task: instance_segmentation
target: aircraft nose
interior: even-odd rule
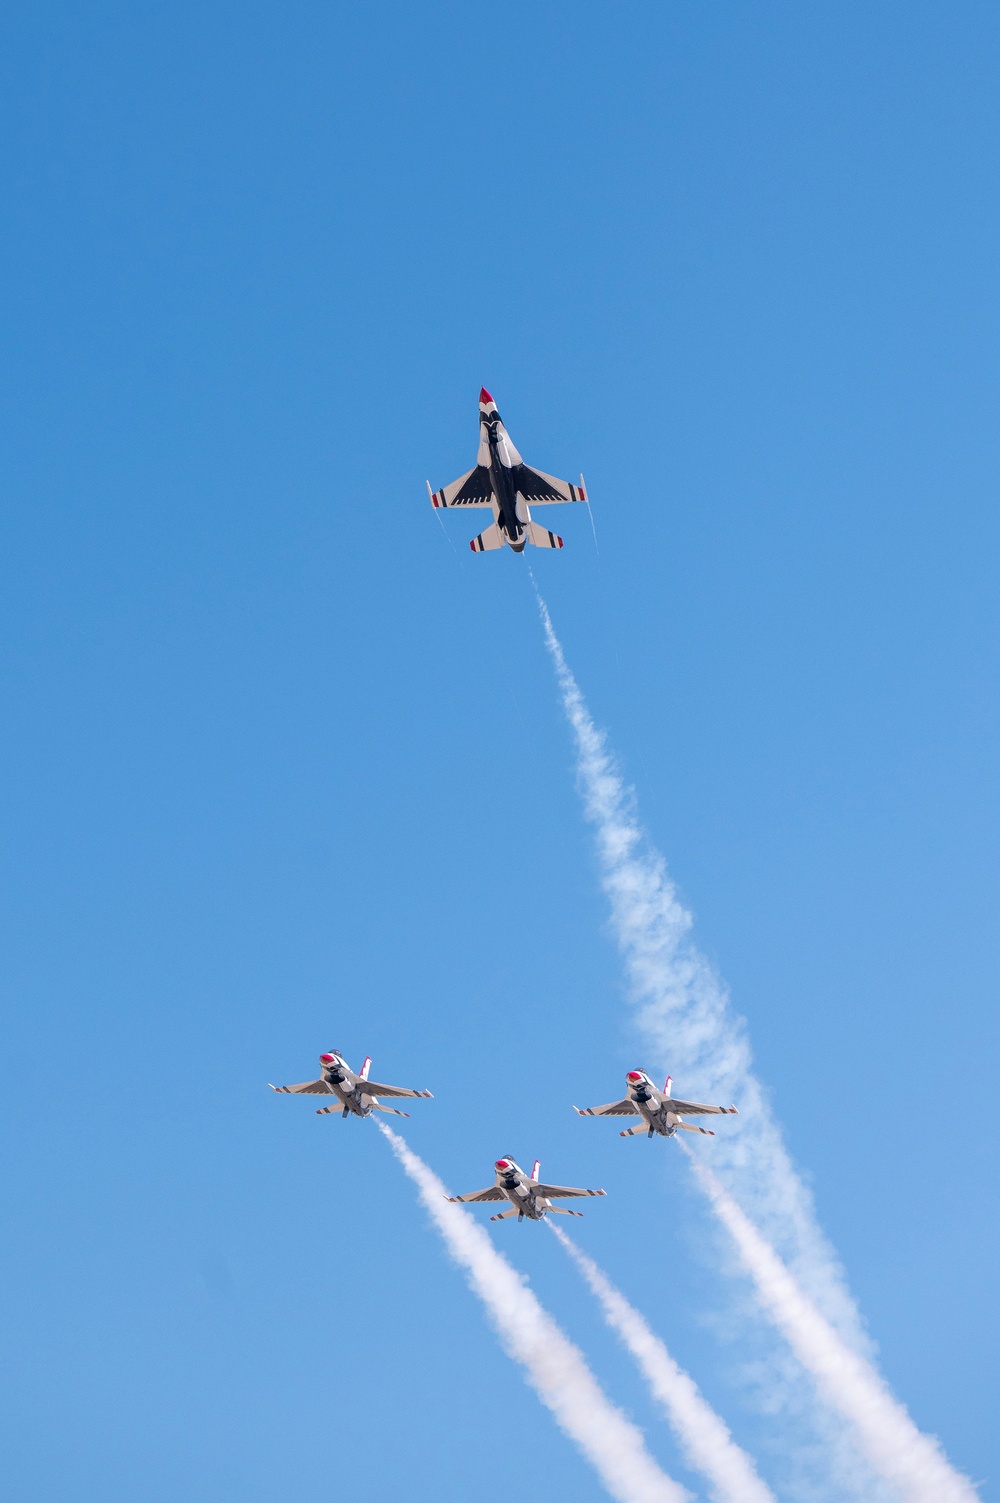
[[[632,1082],[639,1082],[642,1078],[641,1072],[635,1071],[631,1071],[627,1073],[627,1079]]]
[[[320,1061],[325,1064],[331,1064],[334,1060],[334,1055],[327,1053],[320,1055]]]
[[[494,399],[485,387],[482,386],[479,399],[480,403],[487,404],[492,403]]]
[[[510,1167],[509,1160],[502,1158],[495,1162],[495,1168],[499,1170],[504,1170]]]

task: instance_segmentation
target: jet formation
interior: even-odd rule
[[[530,507],[588,501],[582,474],[578,486],[527,466],[507,433],[492,395],[483,386],[479,400],[480,443],[475,467],[437,492],[426,486],[433,508],[476,508],[492,510],[493,523],[469,543],[474,553],[509,548],[520,554],[527,545],[559,550],[564,540],[532,519]],[[596,1107],[573,1108],[580,1116],[638,1117],[640,1122],[620,1131],[620,1136],[674,1137],[678,1130],[713,1136],[713,1130],[683,1121],[686,1116],[737,1114],[737,1108],[686,1101],[673,1096],[671,1076],[660,1091],[645,1070],[630,1070],[626,1075],[626,1097]],[[341,1053],[333,1051],[320,1055],[321,1077],[294,1085],[270,1087],[278,1093],[329,1096],[335,1100],[317,1109],[319,1115],[340,1112],[343,1117],[368,1117],[377,1112],[408,1116],[406,1111],[385,1105],[383,1098],[429,1098],[432,1092],[389,1085],[370,1080],[371,1059],[366,1057],[359,1073],[351,1070]],[[493,1185],[447,1199],[460,1204],[509,1201],[509,1207],[489,1218],[540,1221],[548,1214],[583,1215],[578,1211],[552,1204],[558,1199],[604,1196],[606,1191],[553,1184],[540,1181],[540,1162],[536,1160],[529,1176],[509,1154],[495,1160]]]
[[[334,1096],[336,1101],[316,1109],[319,1115],[341,1112],[343,1118],[353,1115],[364,1119],[377,1111],[407,1117],[409,1113],[383,1104],[382,1098],[431,1098],[432,1092],[375,1082],[370,1079],[371,1057],[366,1057],[359,1072],[351,1071],[340,1051],[332,1051],[319,1055],[322,1073],[317,1079],[293,1085],[269,1086],[279,1094]],[[605,1190],[560,1185],[540,1181],[540,1161],[536,1160],[529,1176],[509,1154],[494,1161],[494,1183],[480,1190],[448,1197],[450,1202],[468,1204],[509,1201],[509,1208],[490,1217],[491,1221],[509,1219],[541,1221],[546,1214],[583,1215],[580,1211],[553,1205],[555,1199],[605,1196]],[[643,1134],[671,1137],[680,1129],[714,1135],[710,1130],[685,1123],[681,1116],[700,1114],[737,1114],[737,1108],[683,1101],[671,1095],[672,1077],[668,1077],[662,1093],[655,1088],[648,1073],[635,1069],[626,1073],[627,1095],[623,1100],[596,1107],[575,1110],[580,1116],[640,1116],[643,1123],[620,1132],[622,1137]]]
[[[516,553],[522,553],[527,543],[539,548],[562,549],[564,539],[531,519],[530,507],[587,501],[582,474],[578,486],[526,466],[507,433],[491,394],[483,387],[479,395],[480,440],[476,467],[440,490],[434,492],[427,481],[427,491],[434,508],[491,508],[495,521],[469,543],[473,552],[493,551],[508,546]]]

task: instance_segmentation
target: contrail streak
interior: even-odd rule
[[[422,1201],[454,1260],[465,1270],[470,1285],[486,1307],[506,1352],[523,1366],[528,1382],[597,1472],[607,1492],[621,1503],[689,1503],[690,1493],[661,1470],[647,1450],[641,1433],[603,1393],[579,1349],[572,1344],[516,1271],[496,1249],[484,1229],[461,1207],[447,1203],[447,1190],[430,1168],[385,1123],[377,1123],[399,1162],[416,1185]]]
[[[637,1363],[653,1395],[665,1411],[689,1465],[704,1475],[715,1503],[775,1503],[774,1494],[760,1478],[750,1457],[734,1442],[725,1423],[704,1398],[692,1378],[679,1367],[660,1338],[656,1336],[640,1313],[620,1293],[593,1260],[586,1256],[560,1228],[550,1223],[550,1228],[579,1267],[589,1287],[601,1305],[608,1325],[615,1331]]]
[[[660,1065],[685,1082],[684,1093],[739,1104],[741,1117],[712,1147],[720,1181],[736,1186],[785,1264],[785,1276],[804,1302],[794,1307],[823,1313],[825,1330],[839,1333],[838,1349],[854,1357],[850,1373],[866,1375],[866,1395],[889,1392],[869,1360],[874,1355],[839,1262],[817,1223],[812,1197],[793,1166],[760,1084],[753,1074],[745,1021],[732,1013],[725,987],[689,938],[693,918],[680,902],[661,855],[649,845],[635,815],[634,800],[593,721],[555,633],[545,602],[535,587],[546,642],[576,746],[578,775],[586,818],[595,826],[602,879],[643,1032]],[[881,1447],[871,1444],[872,1425],[890,1422],[886,1405],[865,1407],[869,1428],[861,1431],[858,1405],[837,1404],[840,1413],[851,1420],[863,1453],[913,1501],[930,1498],[918,1458],[928,1446],[949,1478],[950,1498],[974,1499],[971,1486],[913,1424],[904,1408],[891,1399],[893,1427]],[[817,1345],[803,1338],[795,1348],[801,1362],[817,1355]],[[829,1400],[828,1366],[811,1372]],[[777,1321],[776,1306],[764,1303],[787,1337],[788,1325]],[[909,1446],[899,1445],[903,1428],[908,1432]],[[877,1461],[879,1456],[892,1465],[891,1475]]]
[[[978,1496],[970,1481],[953,1470],[936,1440],[921,1433],[876,1370],[848,1346],[802,1290],[772,1248],[710,1170],[688,1149],[694,1170],[719,1217],[732,1236],[744,1264],[754,1280],[761,1301],[828,1402],[853,1425],[865,1455],[879,1473],[898,1487],[904,1497],[920,1503],[978,1503]]]

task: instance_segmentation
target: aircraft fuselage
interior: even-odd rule
[[[659,1092],[649,1085],[629,1086],[629,1094],[651,1133],[657,1132],[664,1138],[672,1138],[677,1130],[677,1124],[667,1120],[675,1114],[667,1111]]]
[[[646,1078],[637,1082],[627,1081],[628,1095],[645,1121],[651,1135],[655,1133],[667,1137],[675,1135],[679,1118],[670,1108],[669,1099],[663,1096]]]
[[[517,491],[514,475],[515,468],[520,462],[520,458],[512,456],[509,443],[496,411],[482,416],[489,447],[489,470],[497,514],[496,520],[512,550],[519,553],[524,551],[526,542],[525,525],[530,519],[526,504]]]
[[[364,1092],[366,1081],[353,1072],[339,1056],[334,1055],[329,1063],[323,1061],[322,1078],[337,1097],[344,1109],[344,1115],[353,1114],[363,1118],[372,1114],[373,1110],[372,1099]]]
[[[535,1220],[541,1220],[549,1203],[537,1195],[531,1181],[515,1164],[508,1169],[496,1172],[496,1184],[520,1216]]]

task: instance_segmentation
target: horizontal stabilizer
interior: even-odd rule
[[[526,533],[529,542],[536,547],[552,549],[561,549],[564,545],[562,538],[536,522],[530,521],[526,525]]]
[[[500,531],[499,525],[495,523],[469,542],[472,551],[477,552],[492,551],[502,548],[506,542],[506,535]]]

